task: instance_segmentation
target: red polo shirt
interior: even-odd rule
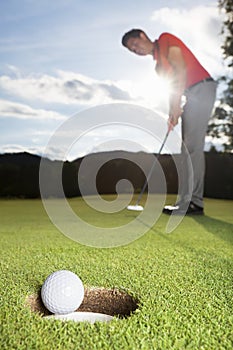
[[[168,55],[168,51],[170,47],[175,46],[180,48],[185,62],[186,68],[186,84],[185,89],[201,81],[202,80],[210,77],[210,74],[207,72],[194,55],[182,41],[175,36],[169,33],[162,33],[159,38],[159,39],[155,41],[155,47],[153,57],[157,61],[156,68],[156,72],[159,74],[165,74],[172,75],[172,71],[173,69],[167,59]]]

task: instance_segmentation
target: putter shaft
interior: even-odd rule
[[[166,134],[163,142],[160,148],[155,161],[154,162],[148,174],[141,191],[139,195],[135,205],[137,206],[140,203],[142,196],[143,195],[149,180],[151,176],[153,171],[156,164],[156,161],[161,153],[164,146],[168,137],[170,130],[168,130]]]

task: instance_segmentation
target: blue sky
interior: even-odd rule
[[[222,19],[217,7],[217,1],[152,1],[129,1],[61,0],[52,1],[40,0],[9,0],[0,2],[0,128],[1,132],[0,145],[0,153],[26,151],[38,154],[42,154],[51,136],[70,116],[102,104],[119,102],[136,104],[166,113],[167,109],[167,85],[160,81],[154,72],[154,63],[151,57],[137,57],[121,46],[121,36],[129,29],[136,27],[144,29],[153,40],[162,32],[168,31],[180,37],[192,50],[215,79],[222,74],[228,74],[223,62],[220,46],[224,38],[220,35]],[[90,146],[91,138],[87,139],[75,156],[80,156],[91,151],[95,151],[95,145]],[[146,145],[146,151],[155,152],[157,147],[151,142]],[[104,139],[104,134],[96,135],[96,140]],[[141,143],[145,145],[146,136],[142,134]],[[56,151],[50,156],[56,158],[60,151]],[[96,150],[102,150],[98,143]],[[108,130],[108,137],[112,133]],[[140,138],[136,132],[135,137]],[[139,145],[135,150],[141,149]]]

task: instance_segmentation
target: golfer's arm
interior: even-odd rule
[[[181,113],[181,100],[183,93],[185,89],[186,79],[186,67],[185,62],[183,58],[182,53],[179,47],[174,46],[169,48],[168,59],[169,62],[172,67],[173,73],[172,86],[172,90],[170,94],[170,114],[176,116],[174,117],[178,117]]]

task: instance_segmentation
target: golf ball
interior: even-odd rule
[[[83,300],[84,296],[84,287],[82,282],[78,276],[74,273],[70,271],[66,270],[60,270],[55,272],[54,272],[47,277],[42,287],[41,292],[41,297],[44,304],[47,309],[51,312],[55,314],[67,314],[74,311],[78,309]]]

